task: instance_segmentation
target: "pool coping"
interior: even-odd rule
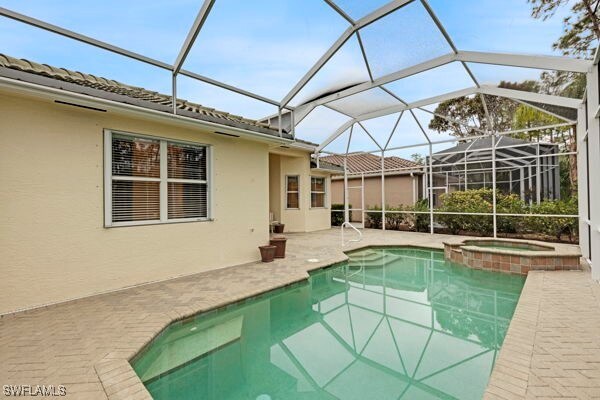
[[[167,314],[168,318],[142,346],[125,354],[121,353],[109,354],[93,366],[109,400],[122,400],[126,399],[141,400],[152,400],[152,397],[139,377],[134,370],[131,362],[145,349],[166,329],[172,324],[182,320],[191,318],[199,314],[214,311],[238,303],[244,302],[256,297],[308,280],[311,272],[328,268],[345,261],[349,259],[347,253],[372,248],[418,248],[426,250],[433,250],[444,251],[444,245],[426,244],[419,245],[407,244],[379,243],[363,243],[357,242],[341,250],[338,257],[322,262],[316,262],[303,270],[301,276],[291,277],[290,281],[283,284],[233,297],[229,300],[206,307],[197,309],[192,309],[188,307],[178,307]],[[520,341],[528,338],[531,343],[530,354],[532,353],[535,328],[527,330],[525,335],[513,335],[509,336],[510,330],[520,332],[524,329],[520,326],[513,328],[514,322],[517,318],[517,310],[524,308],[521,301],[526,287],[529,275],[528,274],[513,316],[510,322],[508,331],[493,368],[483,397],[493,399],[497,397],[494,391],[506,386],[511,387],[512,383],[504,381],[501,375],[492,381],[499,360],[508,359],[508,363],[512,363],[513,348],[521,349]],[[514,388],[512,399],[518,390]],[[503,352],[512,354],[503,356]],[[524,390],[521,398],[525,398]],[[530,271],[535,273],[544,271]],[[519,313],[519,320],[523,319]],[[515,343],[511,343],[514,336]]]
[[[443,245],[456,246],[460,245],[460,246],[474,252],[488,252],[509,255],[516,255],[518,256],[524,254],[524,251],[503,249],[487,249],[472,245],[465,245],[464,243],[471,241],[473,242],[477,241],[486,242],[495,241],[493,242],[519,243],[547,248],[551,248],[553,250],[537,250],[528,252],[527,255],[533,257],[544,257],[557,255],[561,257],[581,257],[582,255],[581,251],[569,248],[565,249],[559,249],[551,243],[539,241],[501,238],[487,238],[483,237],[474,239],[468,238],[445,240]]]

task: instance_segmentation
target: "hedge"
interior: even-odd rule
[[[429,210],[428,199],[421,199],[414,206],[404,205],[400,205],[396,207],[386,206],[386,229],[395,230],[399,230],[402,224],[411,230],[419,232],[429,232],[430,220],[429,214],[411,214],[410,211],[417,211],[424,212]],[[365,211],[366,221],[370,228],[378,229],[382,229],[382,218],[381,207],[375,206],[367,208],[373,212]],[[387,211],[403,211],[403,213],[395,212],[388,213]]]
[[[332,204],[331,207],[332,212],[331,213],[331,226],[341,226],[344,221],[344,204]],[[349,215],[350,221],[352,218],[352,211],[349,211]],[[352,207],[350,204],[349,206],[350,210]],[[342,212],[338,211],[334,211],[337,210],[341,210]]]
[[[577,218],[539,217],[518,217],[504,216],[500,214],[555,214],[578,215],[577,198],[566,200],[547,200],[538,204],[528,205],[515,194],[505,194],[498,190],[496,194],[497,228],[498,233],[521,234],[538,234],[550,236],[560,240],[563,235],[568,235],[571,241],[577,236],[578,224]],[[493,233],[493,215],[467,215],[463,213],[493,213],[493,193],[492,189],[483,188],[448,193],[441,196],[441,206],[435,210],[454,214],[436,214],[436,220],[453,234],[464,233],[478,234],[488,236]],[[428,232],[430,215],[426,214],[394,213],[386,213],[386,229],[400,229],[401,224],[420,232]],[[390,211],[429,211],[428,198],[419,201],[413,206],[385,207]],[[377,206],[368,208],[376,212],[366,212],[367,222],[371,228],[381,228],[381,208]]]

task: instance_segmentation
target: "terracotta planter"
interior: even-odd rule
[[[274,259],[276,250],[276,246],[270,245],[266,245],[264,246],[259,246],[259,249],[261,254],[261,258],[262,262],[272,262]]]
[[[284,231],[285,224],[274,224],[273,227],[273,232],[276,233],[283,233]]]
[[[285,253],[286,245],[287,238],[283,237],[275,237],[270,239],[270,245],[271,245],[276,247],[275,258],[283,258],[285,257]]]

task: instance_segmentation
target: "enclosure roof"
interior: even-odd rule
[[[539,154],[558,154],[558,144],[543,142],[532,142],[525,140],[504,136],[497,135],[478,138],[478,139],[461,142],[455,146],[432,154],[431,162],[433,167],[439,170],[462,174],[462,170],[455,170],[455,166],[461,165],[466,161],[471,163],[476,162],[481,164],[479,165],[493,164],[494,157],[497,166],[516,169],[522,167],[531,165],[536,163],[539,148]],[[495,137],[495,157],[492,154],[493,141]]]
[[[433,154],[444,154],[468,151],[469,152],[474,152],[480,150],[489,150],[492,146],[492,136],[484,137],[473,140],[464,141],[459,143],[455,146],[439,151]],[[500,137],[496,136],[496,149],[512,146],[523,146],[520,148],[528,148],[533,149],[533,153],[535,153],[535,149],[538,143],[510,137],[506,136],[502,136]],[[557,146],[556,144],[546,143],[540,143],[540,146]],[[471,158],[475,158],[472,155]]]
[[[144,107],[167,112],[172,112],[172,96],[167,95],[122,83],[115,80],[35,62],[23,59],[19,59],[0,53],[0,76],[6,76],[29,82],[101,98]],[[233,127],[279,136],[278,130],[270,128],[266,124],[250,119],[235,115],[181,99],[177,99],[178,113],[194,118]],[[36,77],[46,78],[41,80]]]
[[[381,170],[381,157],[373,154],[360,152],[358,153],[350,153],[347,157],[347,168],[349,173],[363,173],[377,171]],[[386,170],[395,170],[409,167],[422,168],[422,165],[396,156],[392,156],[390,157],[385,157],[384,165]],[[332,155],[322,157],[321,160],[331,163],[343,166],[345,157],[340,155]]]
[[[179,25],[161,23],[140,16],[149,6],[131,13],[144,23],[140,33],[133,35],[135,28],[125,21],[126,33],[116,35],[113,26],[94,14],[87,22],[98,24],[109,40],[132,41],[123,47],[19,12],[0,7],[0,16],[59,36],[101,51],[90,68],[104,65],[106,52],[147,68],[140,76],[162,76],[170,81],[170,96],[70,71],[65,74],[37,63],[38,68],[16,62],[11,68],[70,84],[87,94],[97,91],[111,97],[120,96],[120,102],[142,104],[163,111],[272,134],[299,136],[319,144],[315,151],[320,152],[359,123],[401,114],[464,96],[478,96],[486,109],[486,120],[495,112],[486,106],[486,97],[493,96],[507,98],[541,109],[571,124],[575,122],[574,111],[567,118],[543,105],[578,110],[583,99],[499,87],[499,81],[523,81],[523,71],[563,71],[575,74],[586,74],[592,69],[592,60],[549,55],[538,40],[529,41],[529,36],[544,35],[532,19],[520,20],[522,40],[505,40],[505,47],[491,46],[490,39],[496,44],[513,26],[508,19],[494,15],[491,6],[482,7],[490,13],[478,11],[478,34],[460,29],[472,26],[472,18],[461,18],[474,9],[459,2],[412,0],[346,1],[342,0],[268,2],[232,2],[203,0],[195,15],[169,2],[169,8],[177,8]],[[239,114],[250,115],[251,104],[260,103],[261,108],[254,117],[262,122],[222,112],[183,100],[176,100],[176,107],[169,107],[173,98],[183,94],[190,99],[196,94],[219,103],[226,94],[237,98],[223,108],[240,106]],[[69,25],[83,16],[46,13],[49,18]],[[364,132],[354,134],[354,140],[381,133],[362,127]],[[31,2],[15,2],[15,8],[36,13],[35,6],[20,6]],[[197,88],[207,85],[216,90],[207,94]],[[142,54],[126,47],[135,44],[144,49]],[[389,137],[410,134],[389,130]],[[426,132],[422,129],[423,143],[431,142]],[[393,150],[396,146],[378,145],[381,150]],[[13,27],[13,36],[19,36],[21,26]],[[87,58],[83,55],[72,62],[76,64]],[[530,42],[527,50],[521,47],[522,42]],[[531,50],[542,54],[524,55]],[[515,76],[509,71],[520,70]]]

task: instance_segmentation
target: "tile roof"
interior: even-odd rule
[[[6,76],[11,78],[102,98],[167,112],[172,112],[172,96],[138,87],[125,84],[117,81],[80,72],[38,63],[23,59],[19,59],[0,53],[0,76]],[[261,122],[200,105],[183,99],[177,99],[178,114],[197,119],[278,136],[278,131]],[[285,134],[285,138],[290,139],[291,135]]]
[[[376,172],[381,170],[381,157],[374,154],[359,152],[357,153],[349,153],[347,159],[347,167],[349,173]],[[392,156],[384,158],[384,165],[386,170],[392,170],[402,168],[412,167],[420,169],[422,165],[399,157]],[[340,155],[331,155],[320,158],[326,162],[343,166],[344,162],[344,156]]]

